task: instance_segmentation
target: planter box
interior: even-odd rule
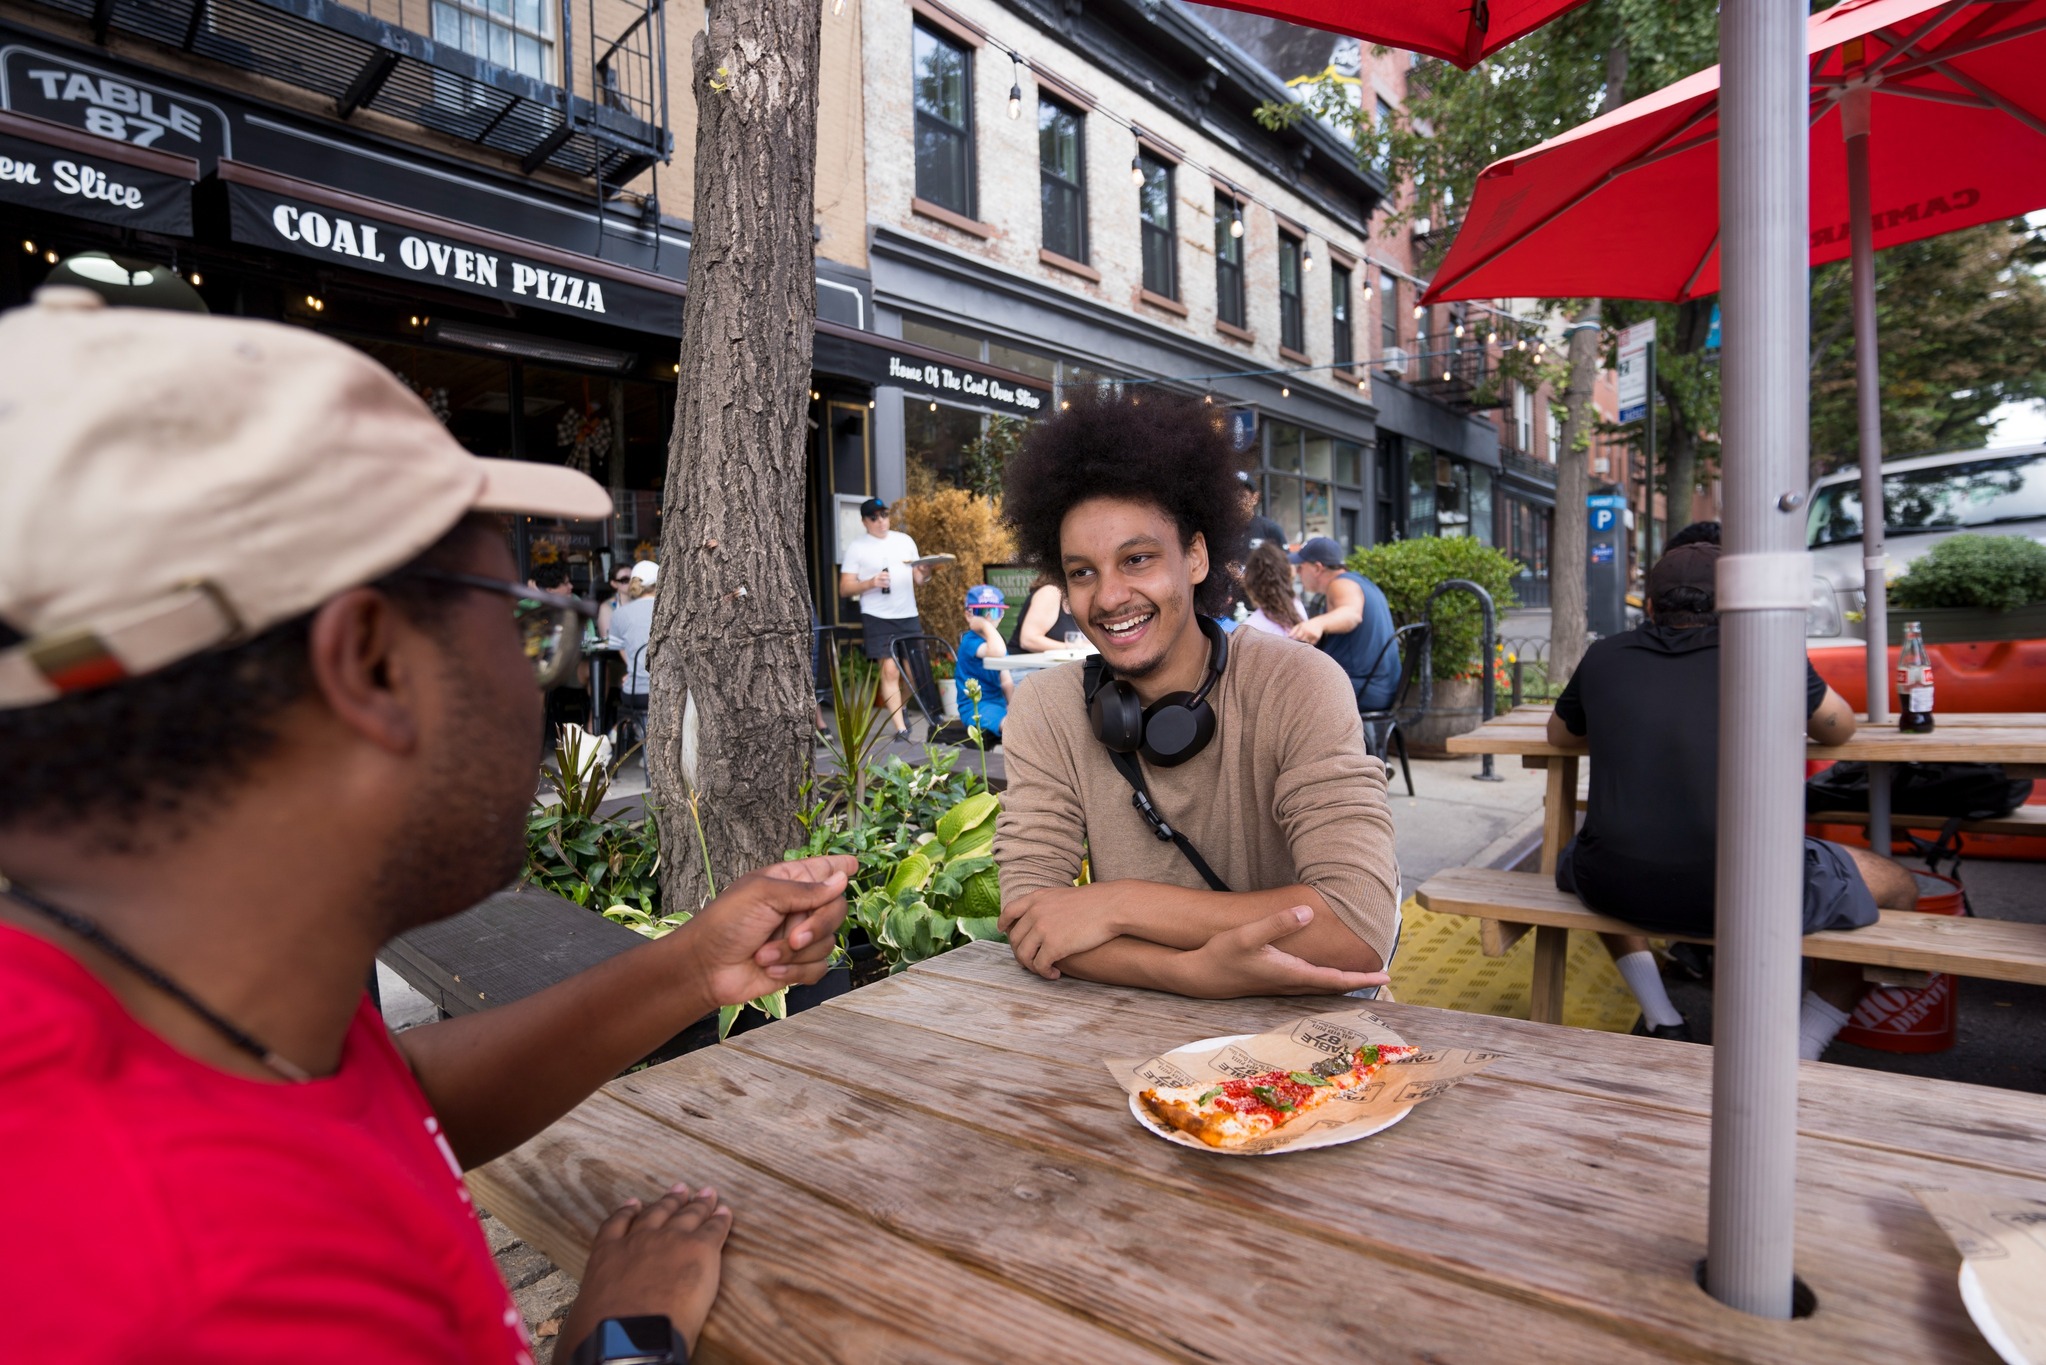
[[[1483,722],[1481,679],[1438,681],[1433,682],[1430,709],[1410,725],[1401,725],[1409,751],[1418,756],[1440,757],[1446,755],[1446,742],[1450,737],[1474,730]]]
[[[1889,608],[1889,628],[1892,646],[1903,641],[1905,622],[1913,620],[1920,622],[1925,643],[1962,643],[2046,639],[2046,603],[2032,603],[2007,612],[1997,612],[1974,608],[1906,608],[1892,604]]]

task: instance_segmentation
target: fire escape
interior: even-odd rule
[[[36,0],[48,8],[85,20],[101,42],[113,33],[157,43],[327,97],[342,121],[365,109],[514,157],[528,176],[546,167],[595,182],[600,195],[670,157],[673,143],[668,127],[665,37],[661,0],[639,0],[625,8],[607,0],[607,11],[625,17],[618,34],[596,37],[594,0],[586,0],[584,22],[578,26],[573,0],[540,0],[559,4],[558,69],[587,94],[541,81],[403,27],[325,0]],[[577,66],[574,45],[578,32],[591,49],[587,68]]]

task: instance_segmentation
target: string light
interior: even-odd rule
[[[1371,301],[1374,295],[1374,287],[1367,281],[1363,287],[1362,296],[1363,300],[1367,302]]]
[[[821,394],[818,390],[812,389],[809,396],[812,402],[821,400]]]
[[[1236,203],[1232,211],[1232,219],[1229,231],[1232,238],[1240,239],[1244,232],[1240,203]]]
[[[934,400],[929,403],[929,411],[934,412],[938,411],[938,403]]]
[[[1131,178],[1133,186],[1141,188],[1146,180],[1141,162],[1141,154],[1133,156],[1131,164]]]
[[[28,240],[24,240],[22,246],[25,253],[30,254],[34,254],[36,250],[35,242]]]
[[[203,280],[199,271],[193,271],[190,277],[190,283],[194,286],[198,286],[202,284]]]
[[[1022,92],[1020,86],[1021,66],[1019,61],[1012,53],[1012,87],[1008,97],[1007,108],[1008,117],[1012,120],[1019,120],[1022,110]]]
[[[325,305],[323,300],[316,296],[306,295],[305,300],[306,306],[314,312],[323,312]]]
[[[1454,336],[1461,339],[1465,334],[1465,325],[1460,321],[1454,327]]]
[[[1281,398],[1290,398],[1290,387],[1282,386],[1281,393]]]
[[[1413,316],[1416,320],[1420,320],[1424,318],[1426,314],[1426,310],[1424,306],[1418,304],[1413,307]]]
[[[1494,330],[1488,331],[1486,340],[1488,345],[1496,344],[1498,340],[1498,333]]]
[[[1302,270],[1306,272],[1312,272],[1315,266],[1315,260],[1310,241],[1303,244]]]
[[[53,250],[49,250],[44,252],[44,258],[47,264],[53,265],[57,263],[59,259],[58,253]]]

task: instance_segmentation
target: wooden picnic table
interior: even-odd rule
[[[1870,763],[1933,762],[1985,762],[2002,764],[2012,777],[2046,777],[2046,713],[1939,714],[1931,734],[1906,734],[1890,724],[1863,727],[1842,745],[1807,744],[1807,759],[1814,761],[1860,761]],[[1518,755],[1526,767],[1547,769],[1541,871],[1553,873],[1557,857],[1574,833],[1580,761],[1587,753],[1586,745],[1557,746],[1548,740],[1546,725],[1553,706],[1529,702],[1445,743],[1450,753]],[[1888,831],[1871,830],[1871,847],[1886,848]]]
[[[676,1179],[716,1185],[737,1210],[719,1296],[694,1358],[704,1361],[1151,1361],[1395,1359],[1461,1361],[1996,1361],[1961,1304],[1958,1252],[1909,1192],[1925,1186],[2045,1199],[2046,1097],[1819,1064],[1801,1066],[1797,1271],[1818,1297],[1817,1315],[1793,1323],[1753,1319],[1710,1300],[1692,1278],[1705,1248],[1712,1051],[1706,1048],[1390,1003],[1373,1006],[1413,1043],[1501,1051],[1492,1068],[1372,1139],[1264,1159],[1183,1150],[1140,1129],[1101,1059],[1148,1056],[1210,1035],[1258,1031],[1350,1002],[1313,999],[1207,1002],[1026,974],[1000,943],[974,944],[732,1042],[618,1079],[523,1148],[469,1175],[478,1203],[574,1275],[598,1221],[627,1196],[652,1197]]]

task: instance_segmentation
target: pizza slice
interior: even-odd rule
[[[1421,1049],[1406,1045],[1363,1045],[1354,1050],[1345,1069],[1333,1072],[1334,1059],[1308,1071],[1273,1071],[1211,1083],[1149,1088],[1137,1096],[1144,1109],[1161,1122],[1216,1148],[1236,1148],[1265,1136],[1323,1106],[1342,1093],[1357,1088],[1386,1065],[1415,1055]]]

